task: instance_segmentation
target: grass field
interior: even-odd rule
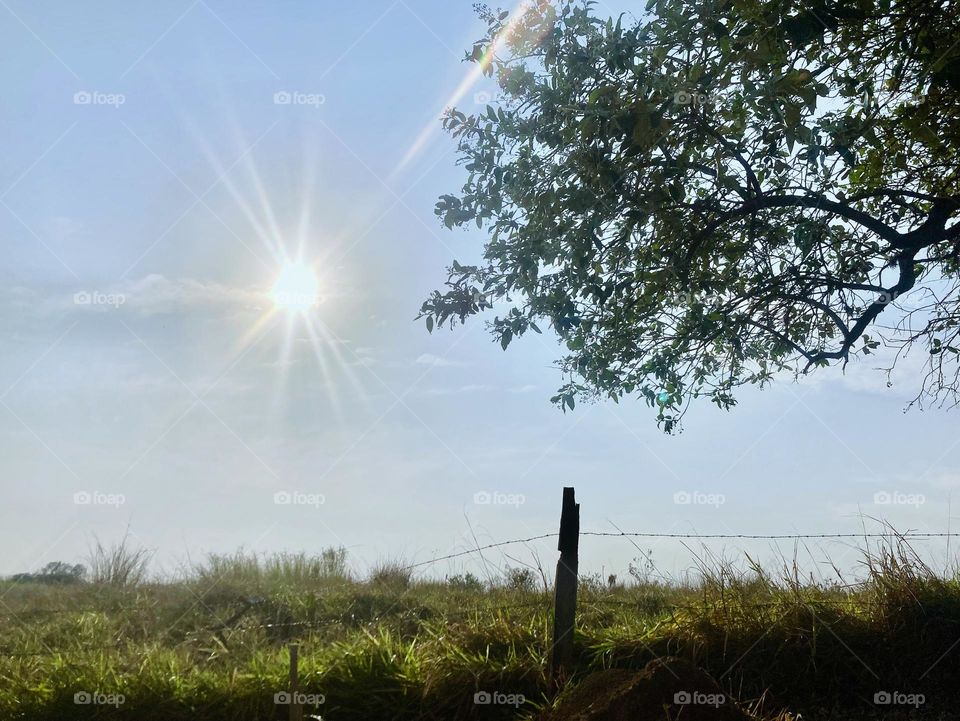
[[[212,558],[177,579],[159,583],[142,580],[142,564],[116,555],[100,564],[93,581],[58,584],[27,579],[0,583],[0,719],[244,720],[286,718],[288,710],[274,699],[287,688],[288,642],[301,642],[301,691],[324,702],[306,713],[329,719],[413,719],[534,718],[553,703],[546,679],[551,600],[538,576],[516,571],[494,584],[466,576],[420,581],[397,565],[385,565],[362,579],[351,577],[343,553],[331,551],[318,558],[295,555],[260,558],[244,554]],[[904,545],[895,543],[865,558],[866,579],[856,584],[803,583],[789,567],[775,577],[757,567],[704,566],[698,580],[685,583],[608,583],[606,579],[584,579],[580,588],[575,685],[592,671],[609,667],[638,668],[659,654],[692,658],[761,718],[775,718],[785,709],[804,718],[955,718],[960,686],[960,583],[928,569]],[[477,692],[496,694],[508,703],[475,705]],[[876,706],[875,695],[886,692],[901,704]],[[902,703],[908,693],[924,699],[917,709]]]

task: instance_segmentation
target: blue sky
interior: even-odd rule
[[[79,560],[93,534],[108,542],[129,534],[155,552],[158,571],[214,550],[313,550],[346,545],[359,569],[388,557],[417,561],[487,543],[555,530],[562,485],[576,485],[584,529],[707,533],[856,532],[862,515],[891,520],[900,530],[947,530],[950,493],[960,482],[960,455],[955,417],[939,410],[902,412],[916,386],[913,358],[889,387],[870,362],[742,396],[731,414],[705,406],[689,413],[683,435],[664,437],[641,402],[585,406],[564,415],[547,402],[561,379],[551,365],[560,351],[550,334],[517,342],[504,354],[478,324],[430,335],[414,318],[424,296],[443,281],[445,264],[477,257],[483,233],[444,231],[431,213],[437,196],[460,187],[452,140],[440,134],[437,116],[470,71],[461,54],[483,31],[468,2],[411,0],[328,3],[293,2],[43,3],[3,0],[0,33],[5,95],[0,111],[0,232],[5,252],[0,257],[0,432],[2,505],[0,574],[32,569],[49,560]],[[268,294],[285,258],[301,257],[316,267],[324,300],[310,316],[318,334],[311,340],[305,319],[274,311]],[[624,539],[587,539],[581,556],[584,569],[623,572],[638,550]],[[675,541],[646,542],[665,573],[691,566],[692,553]],[[810,567],[826,553],[850,566],[857,556],[841,543],[801,552]],[[556,560],[551,543],[510,550],[520,562]],[[734,557],[739,548],[772,559],[775,549],[763,542],[710,547]],[[458,103],[467,111],[489,89],[482,84],[468,87]],[[437,566],[435,573],[486,567],[475,559]],[[518,562],[488,552],[491,568]],[[613,2],[597,9],[613,15],[631,5]],[[943,543],[922,548],[942,558]],[[902,502],[876,503],[880,492]]]

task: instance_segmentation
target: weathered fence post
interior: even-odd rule
[[[555,584],[555,610],[550,672],[552,681],[557,687],[563,682],[565,673],[572,667],[574,651],[573,645],[574,637],[578,575],[579,505],[575,501],[575,488],[565,487],[563,491],[563,499],[559,533],[558,549],[560,553],[556,571]]]
[[[299,645],[295,643],[289,644],[290,662],[289,678],[290,694],[289,721],[302,721],[303,716],[302,707],[298,700],[299,696],[298,663],[298,657]]]

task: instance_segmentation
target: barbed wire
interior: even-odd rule
[[[702,534],[607,531],[580,531],[579,536],[600,537],[648,538],[695,540],[702,539],[713,540],[720,539],[743,540],[801,540],[893,538],[922,540],[927,539],[960,537],[960,532],[931,532],[841,533],[759,534],[718,533]],[[434,564],[435,563],[471,555],[490,549],[558,537],[559,533],[553,532],[487,544],[474,548],[452,553],[400,567],[400,570],[408,570]],[[84,609],[33,609],[28,613],[63,613],[102,612],[103,609],[88,608]],[[0,614],[1,617],[16,614]]]
[[[853,538],[886,538],[919,539],[960,537],[960,532],[927,532],[898,533],[894,532],[880,533],[829,533],[807,534],[692,534],[670,533],[626,532],[587,532],[580,532],[581,536],[633,537],[656,538],[695,539],[739,539],[762,540],[793,540],[816,539]]]
[[[484,545],[468,550],[449,554],[424,561],[405,566],[400,570],[407,570],[442,561],[473,554],[481,551],[508,545],[523,543],[550,538],[557,537],[559,533],[547,533],[525,538],[511,540]]]
[[[705,539],[758,540],[814,540],[855,538],[859,539],[882,538],[914,539],[918,540],[927,539],[960,537],[960,532],[918,532],[898,533],[894,532],[878,533],[817,533],[795,534],[740,534],[734,533],[698,534],[642,532],[580,531],[579,536],[604,537],[622,537],[680,539],[690,540]],[[403,566],[401,570],[408,570],[444,561],[475,554],[481,551],[511,545],[558,537],[559,533],[546,533],[530,537],[493,543]]]
[[[722,533],[673,533],[610,531],[580,531],[580,536],[595,537],[700,540],[818,540],[841,539],[879,539],[918,540],[960,537],[960,532],[893,532],[764,534]],[[671,602],[659,603],[656,597],[632,600],[594,598],[584,599],[584,608],[609,606],[636,608],[653,603],[657,605],[656,612],[671,612],[679,610],[712,610],[717,604],[690,605]],[[403,566],[400,570],[411,570],[501,547],[555,538],[560,534],[554,532],[486,544]],[[487,612],[496,612],[535,607],[549,612],[549,593],[542,598],[528,603],[504,605],[489,604],[453,611],[437,610],[437,618],[452,619]],[[252,625],[241,625],[228,629],[214,629],[209,631],[228,630],[232,633],[259,629],[296,628],[325,628],[345,622],[342,618],[323,620],[280,622]],[[100,646],[40,651],[16,651],[9,649],[0,649],[0,656],[11,658],[44,657],[118,649],[116,644]],[[54,608],[25,610],[18,613],[0,614],[0,618],[37,614],[44,615],[90,613],[109,613],[115,609],[81,607],[77,608]],[[815,599],[806,601],[796,600],[800,606],[871,606],[883,604],[865,599]],[[790,604],[790,598],[768,601],[736,602],[737,608],[759,608]],[[379,616],[369,622],[380,621]]]

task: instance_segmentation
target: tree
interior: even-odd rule
[[[516,337],[549,323],[568,352],[559,362],[566,381],[552,401],[571,410],[577,398],[643,396],[667,431],[675,430],[691,399],[708,398],[724,409],[735,404],[734,390],[745,384],[766,384],[784,370],[800,374],[889,347],[893,364],[913,347],[930,357],[914,401],[955,404],[958,399],[960,221],[960,3],[932,0],[650,0],[650,22],[596,19],[589,2],[543,0],[517,17],[480,8],[489,29],[468,55],[502,88],[496,103],[473,115],[448,109],[442,123],[457,141],[461,162],[469,174],[459,194],[442,195],[435,210],[448,229],[473,223],[488,230],[481,264],[452,263],[444,289],[432,293],[420,310],[429,330],[497,307],[489,329],[504,348]]]
[[[82,564],[71,564],[59,561],[48,562],[38,573],[23,573],[12,575],[11,580],[16,583],[27,582],[53,584],[70,584],[82,582],[87,570]]]

